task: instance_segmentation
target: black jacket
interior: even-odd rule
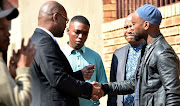
[[[140,76],[139,91],[139,105],[142,106],[180,106],[180,84],[179,73],[180,69],[179,62],[179,58],[171,47],[166,41],[162,35],[160,35],[155,39],[148,45],[147,46],[147,50],[144,55],[145,56],[143,60],[141,65],[142,65]],[[124,81],[105,84],[102,87],[105,92],[105,93],[114,94],[118,94],[122,95],[127,94],[134,92],[136,87],[137,81],[137,75],[138,71],[136,71],[136,73],[132,79]]]
[[[88,83],[84,82],[83,77],[81,71],[76,72],[74,73],[68,61],[65,56],[56,43],[46,32],[41,29],[37,28],[34,33],[32,37],[32,42],[36,43],[37,50],[34,61],[33,62],[31,67],[32,83],[32,106],[79,106],[78,97],[82,97],[88,99],[90,99],[92,91],[92,85]],[[78,79],[80,80],[75,80]]]

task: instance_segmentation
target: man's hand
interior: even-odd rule
[[[83,75],[84,80],[90,80],[92,75],[93,75],[93,73],[95,69],[95,65],[89,65],[87,66],[86,66],[81,70]]]
[[[20,52],[20,58],[17,64],[18,69],[20,67],[30,67],[34,58],[36,51],[35,44],[32,45],[32,47],[30,47],[31,41],[31,39],[29,39],[27,46],[24,46],[24,38],[22,41]]]
[[[97,101],[98,100],[105,95],[104,94],[104,93],[102,89],[101,88],[101,84],[97,82],[92,82],[93,88],[93,90],[91,98],[93,101]]]
[[[12,77],[15,78],[16,76],[16,72],[17,64],[19,60],[20,56],[20,48],[16,54],[15,50],[13,50],[13,54],[10,59],[9,66],[9,71]]]
[[[16,68],[23,67],[30,67],[31,64],[34,58],[35,52],[36,54],[36,49],[34,43],[31,49],[30,47],[31,39],[29,39],[29,41],[27,45],[28,46],[24,46],[24,39],[22,40],[21,49],[18,50],[17,53],[13,50],[13,54],[11,58],[10,59],[9,67],[9,71],[12,77],[15,78],[16,76]]]

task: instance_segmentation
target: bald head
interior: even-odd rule
[[[52,13],[61,12],[59,13],[63,12],[61,13],[66,13],[66,12],[63,6],[57,2],[55,1],[49,1],[45,3],[41,6],[39,13],[39,16],[50,15],[54,14]]]
[[[39,12],[38,21],[38,26],[41,27],[42,27],[48,30],[54,34],[54,36],[61,36],[56,34],[59,34],[58,29],[61,33],[61,34],[63,33],[66,26],[66,21],[67,20],[63,19],[67,17],[67,15],[66,11],[62,5],[55,1],[48,1],[44,3],[41,7]]]
[[[44,3],[41,7],[39,12],[38,21],[38,25],[42,25],[43,24],[52,20],[52,17],[51,16],[55,13],[67,14],[66,13],[66,12],[63,6],[57,2],[55,1],[48,1]]]

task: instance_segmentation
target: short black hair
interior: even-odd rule
[[[79,15],[76,16],[75,16],[71,19],[70,23],[73,22],[78,22],[88,25],[90,28],[90,24],[87,18],[83,16]]]

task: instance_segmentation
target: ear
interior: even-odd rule
[[[144,29],[147,30],[149,29],[150,23],[147,21],[145,21],[144,24]]]
[[[70,31],[68,27],[67,29],[67,33],[69,36]]]
[[[55,13],[53,15],[53,21],[57,23],[58,21],[58,15],[59,14]]]

